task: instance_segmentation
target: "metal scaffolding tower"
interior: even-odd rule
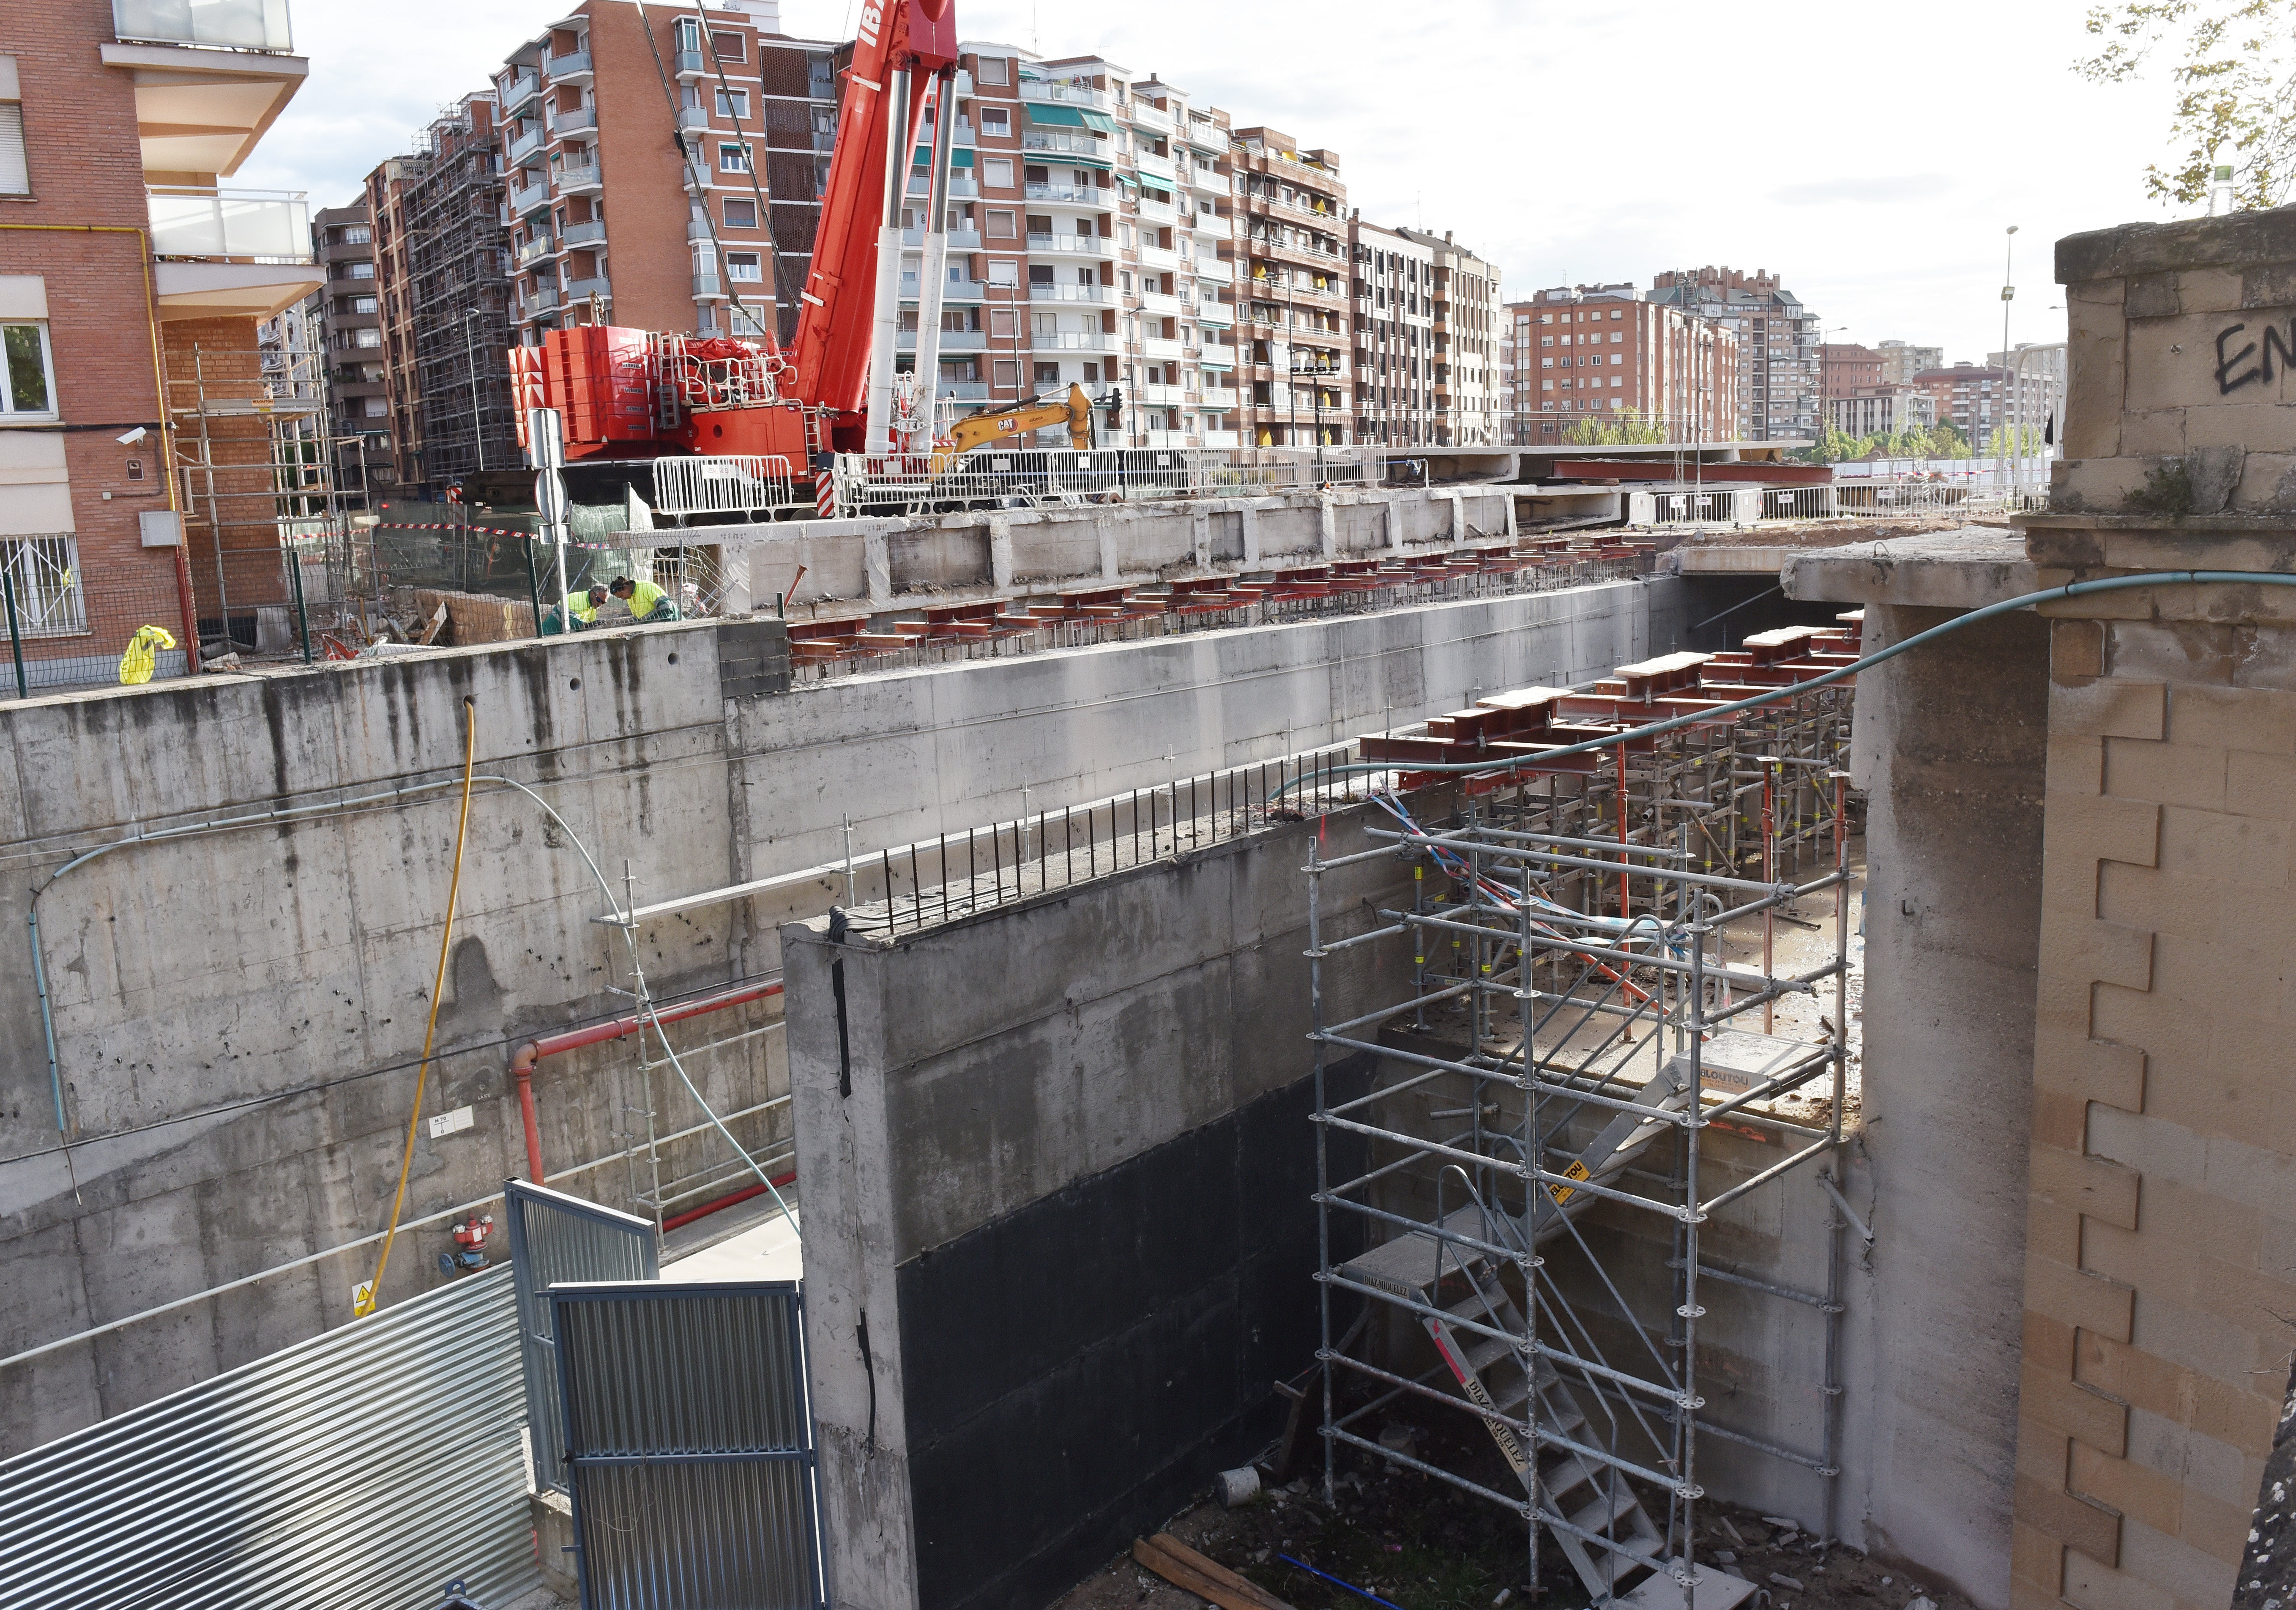
[[[1782,697],[1776,706],[1555,760],[1543,773],[1511,753],[1509,768],[1415,793],[1373,792],[1394,825],[1365,828],[1373,846],[1308,866],[1327,1495],[1345,1447],[1422,1471],[1511,1510],[1524,1522],[1533,1589],[1542,1538],[1551,1539],[1594,1602],[1728,1610],[1758,1589],[1698,1558],[1701,1443],[1717,1441],[1780,1459],[1820,1484],[1825,1538],[1835,1532],[1843,1228],[1857,1223],[1841,1193],[1849,1050],[1848,690],[1832,687]],[[1798,1450],[1712,1420],[1702,1393],[1702,1320],[1716,1282],[1789,1307],[1823,1327],[1822,1447]],[[1804,1291],[1726,1268],[1703,1239],[1718,1210],[1810,1173],[1829,1198],[1824,1291]],[[1669,678],[1697,679],[1692,656],[1628,668],[1588,695],[1538,688],[1482,700],[1502,722],[1588,697],[1611,698],[1610,732],[1654,719]],[[1321,884],[1329,871],[1381,857],[1410,866],[1410,908],[1378,910],[1369,931],[1337,939]],[[1397,998],[1334,1002],[1325,992],[1335,952],[1398,938],[1412,944],[1412,988]],[[1375,1440],[1379,1417],[1431,1401],[1480,1425],[1500,1458],[1474,1454],[1482,1433],[1411,1455]],[[1715,1156],[1708,1130],[1751,1124],[1785,1142],[1784,1159],[1759,1168]],[[1796,965],[1779,960],[1777,916],[1830,896],[1833,909]],[[1362,743],[1365,760],[1408,760],[1395,746],[1459,743],[1467,712]],[[1790,1120],[1769,1104],[1805,1088],[1831,1095],[1822,1123]],[[1781,999],[1808,997],[1806,1031],[1778,1021]],[[1763,652],[1751,645],[1715,673],[1743,676]],[[1372,1070],[1363,1088],[1332,1075],[1348,1058]],[[1588,730],[1548,726],[1547,747],[1585,740]]]
[[[424,481],[443,489],[480,472],[520,469],[505,350],[511,341],[508,238],[502,217],[503,183],[488,95],[473,95],[450,108],[426,130],[419,149],[420,170],[406,185],[405,200],[414,347],[419,375]]]

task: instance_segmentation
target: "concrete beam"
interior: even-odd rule
[[[1808,601],[1888,604],[1956,610],[1974,608],[2038,589],[2040,585],[2036,568],[2026,557],[2024,541],[2015,534],[1993,528],[1963,528],[1792,554],[1783,561],[1783,582],[1788,597]]]

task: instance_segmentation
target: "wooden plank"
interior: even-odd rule
[[[1151,1538],[1136,1540],[1132,1550],[1135,1560],[1170,1582],[1226,1610],[1292,1610],[1288,1604],[1172,1538],[1168,1533],[1159,1533]]]

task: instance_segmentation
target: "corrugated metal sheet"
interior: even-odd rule
[[[531,1183],[513,1179],[505,1182],[511,1249],[517,1291],[518,1323],[526,1406],[536,1481],[562,1491],[569,1490],[564,1467],[562,1401],[552,1307],[544,1293],[558,1283],[652,1280],[659,1275],[659,1243],[652,1222]]]
[[[331,1610],[400,1610],[435,1603],[444,1583],[459,1577],[481,1601],[506,1600],[537,1584],[520,1429],[521,1384],[510,1270],[477,1273],[0,1463],[0,1605],[55,1610],[201,1610],[209,1606],[328,1606]]]
[[[807,1391],[800,1288],[793,1283],[676,1284],[638,1283],[554,1287],[556,1324],[585,1610],[811,1610],[824,1602],[811,1412]]]

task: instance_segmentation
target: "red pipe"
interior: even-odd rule
[[[663,1232],[673,1230],[727,1207],[733,1206],[763,1194],[767,1188],[763,1183],[748,1187],[716,1199],[701,1206],[672,1216],[662,1221]],[[796,1173],[792,1171],[772,1179],[773,1187],[778,1188],[794,1183]]]
[[[531,1084],[534,1065],[540,1058],[629,1036],[648,1022],[673,1023],[781,994],[784,986],[778,976],[771,981],[742,986],[644,1014],[632,1014],[583,1027],[539,1037],[515,1048],[510,1068],[517,1082],[530,1179],[537,1184],[545,1183],[537,1115]]]

